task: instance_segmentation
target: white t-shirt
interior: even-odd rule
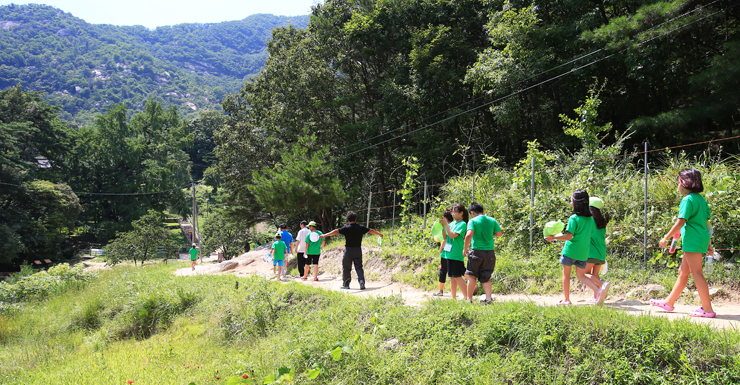
[[[300,241],[297,250],[297,252],[301,253],[305,253],[306,249],[306,244],[305,240],[310,231],[308,228],[303,228],[298,232],[296,240]]]

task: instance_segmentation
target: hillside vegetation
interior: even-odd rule
[[[194,23],[148,29],[142,26],[93,25],[55,7],[40,5],[11,5],[0,7],[0,90],[20,84],[26,91],[44,91],[49,102],[62,106],[61,118],[81,124],[89,124],[99,114],[119,103],[125,103],[134,110],[141,110],[146,100],[153,98],[167,107],[176,105],[184,116],[194,116],[202,110],[220,109],[221,100],[227,93],[236,92],[246,79],[259,73],[267,57],[266,44],[274,27],[290,24],[303,29],[308,23],[308,16],[287,17],[262,14],[250,16],[242,20],[207,24]]]
[[[32,299],[0,315],[0,382],[11,384],[87,384],[110,383],[225,384],[228,380],[246,383],[344,384],[348,383],[407,384],[484,384],[497,383],[526,384],[727,384],[740,382],[739,337],[735,331],[719,331],[687,321],[669,321],[660,317],[632,316],[611,309],[588,307],[541,307],[524,303],[495,303],[489,306],[446,300],[430,301],[419,307],[403,306],[400,297],[362,299],[336,292],[328,292],[296,283],[282,284],[256,277],[210,276],[178,277],[171,272],[185,263],[158,264],[143,267],[123,266],[97,273],[97,278],[55,290],[44,300]]]

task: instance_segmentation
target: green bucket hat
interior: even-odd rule
[[[543,229],[543,235],[546,237],[553,236],[557,234],[562,232],[564,230],[565,226],[562,222],[558,221],[551,221],[546,223]]]
[[[314,226],[312,227],[317,227],[317,225],[315,221],[312,221],[308,223],[308,224],[309,227]]]
[[[275,238],[282,238],[282,235],[280,231],[279,231],[275,234]]]
[[[433,225],[431,229],[431,234],[436,237],[440,237],[441,239],[441,235],[444,228],[444,227],[437,219]]]
[[[589,206],[592,206],[598,209],[602,209],[603,205],[604,207],[604,202],[601,198],[595,197],[590,197],[589,200]]]

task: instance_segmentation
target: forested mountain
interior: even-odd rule
[[[132,111],[143,110],[145,101],[152,98],[166,106],[176,105],[184,117],[192,117],[204,110],[220,109],[221,100],[228,93],[236,92],[247,78],[258,74],[267,57],[266,44],[274,27],[291,24],[299,28],[306,28],[308,16],[287,17],[261,14],[250,16],[242,20],[209,24],[194,23],[148,29],[142,26],[122,26],[90,24],[54,7],[42,5],[11,5],[0,7],[0,90],[20,84],[26,91],[44,91],[47,100],[62,107],[61,118],[80,124],[90,123],[95,116],[106,111],[116,103],[126,103]]]

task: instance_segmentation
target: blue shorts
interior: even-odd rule
[[[565,266],[571,266],[575,265],[577,268],[584,269],[586,268],[587,262],[585,261],[581,261],[573,259],[564,255],[563,254],[560,260],[560,263]]]
[[[273,260],[273,266],[277,265],[278,266],[283,267],[284,265],[284,260]]]

